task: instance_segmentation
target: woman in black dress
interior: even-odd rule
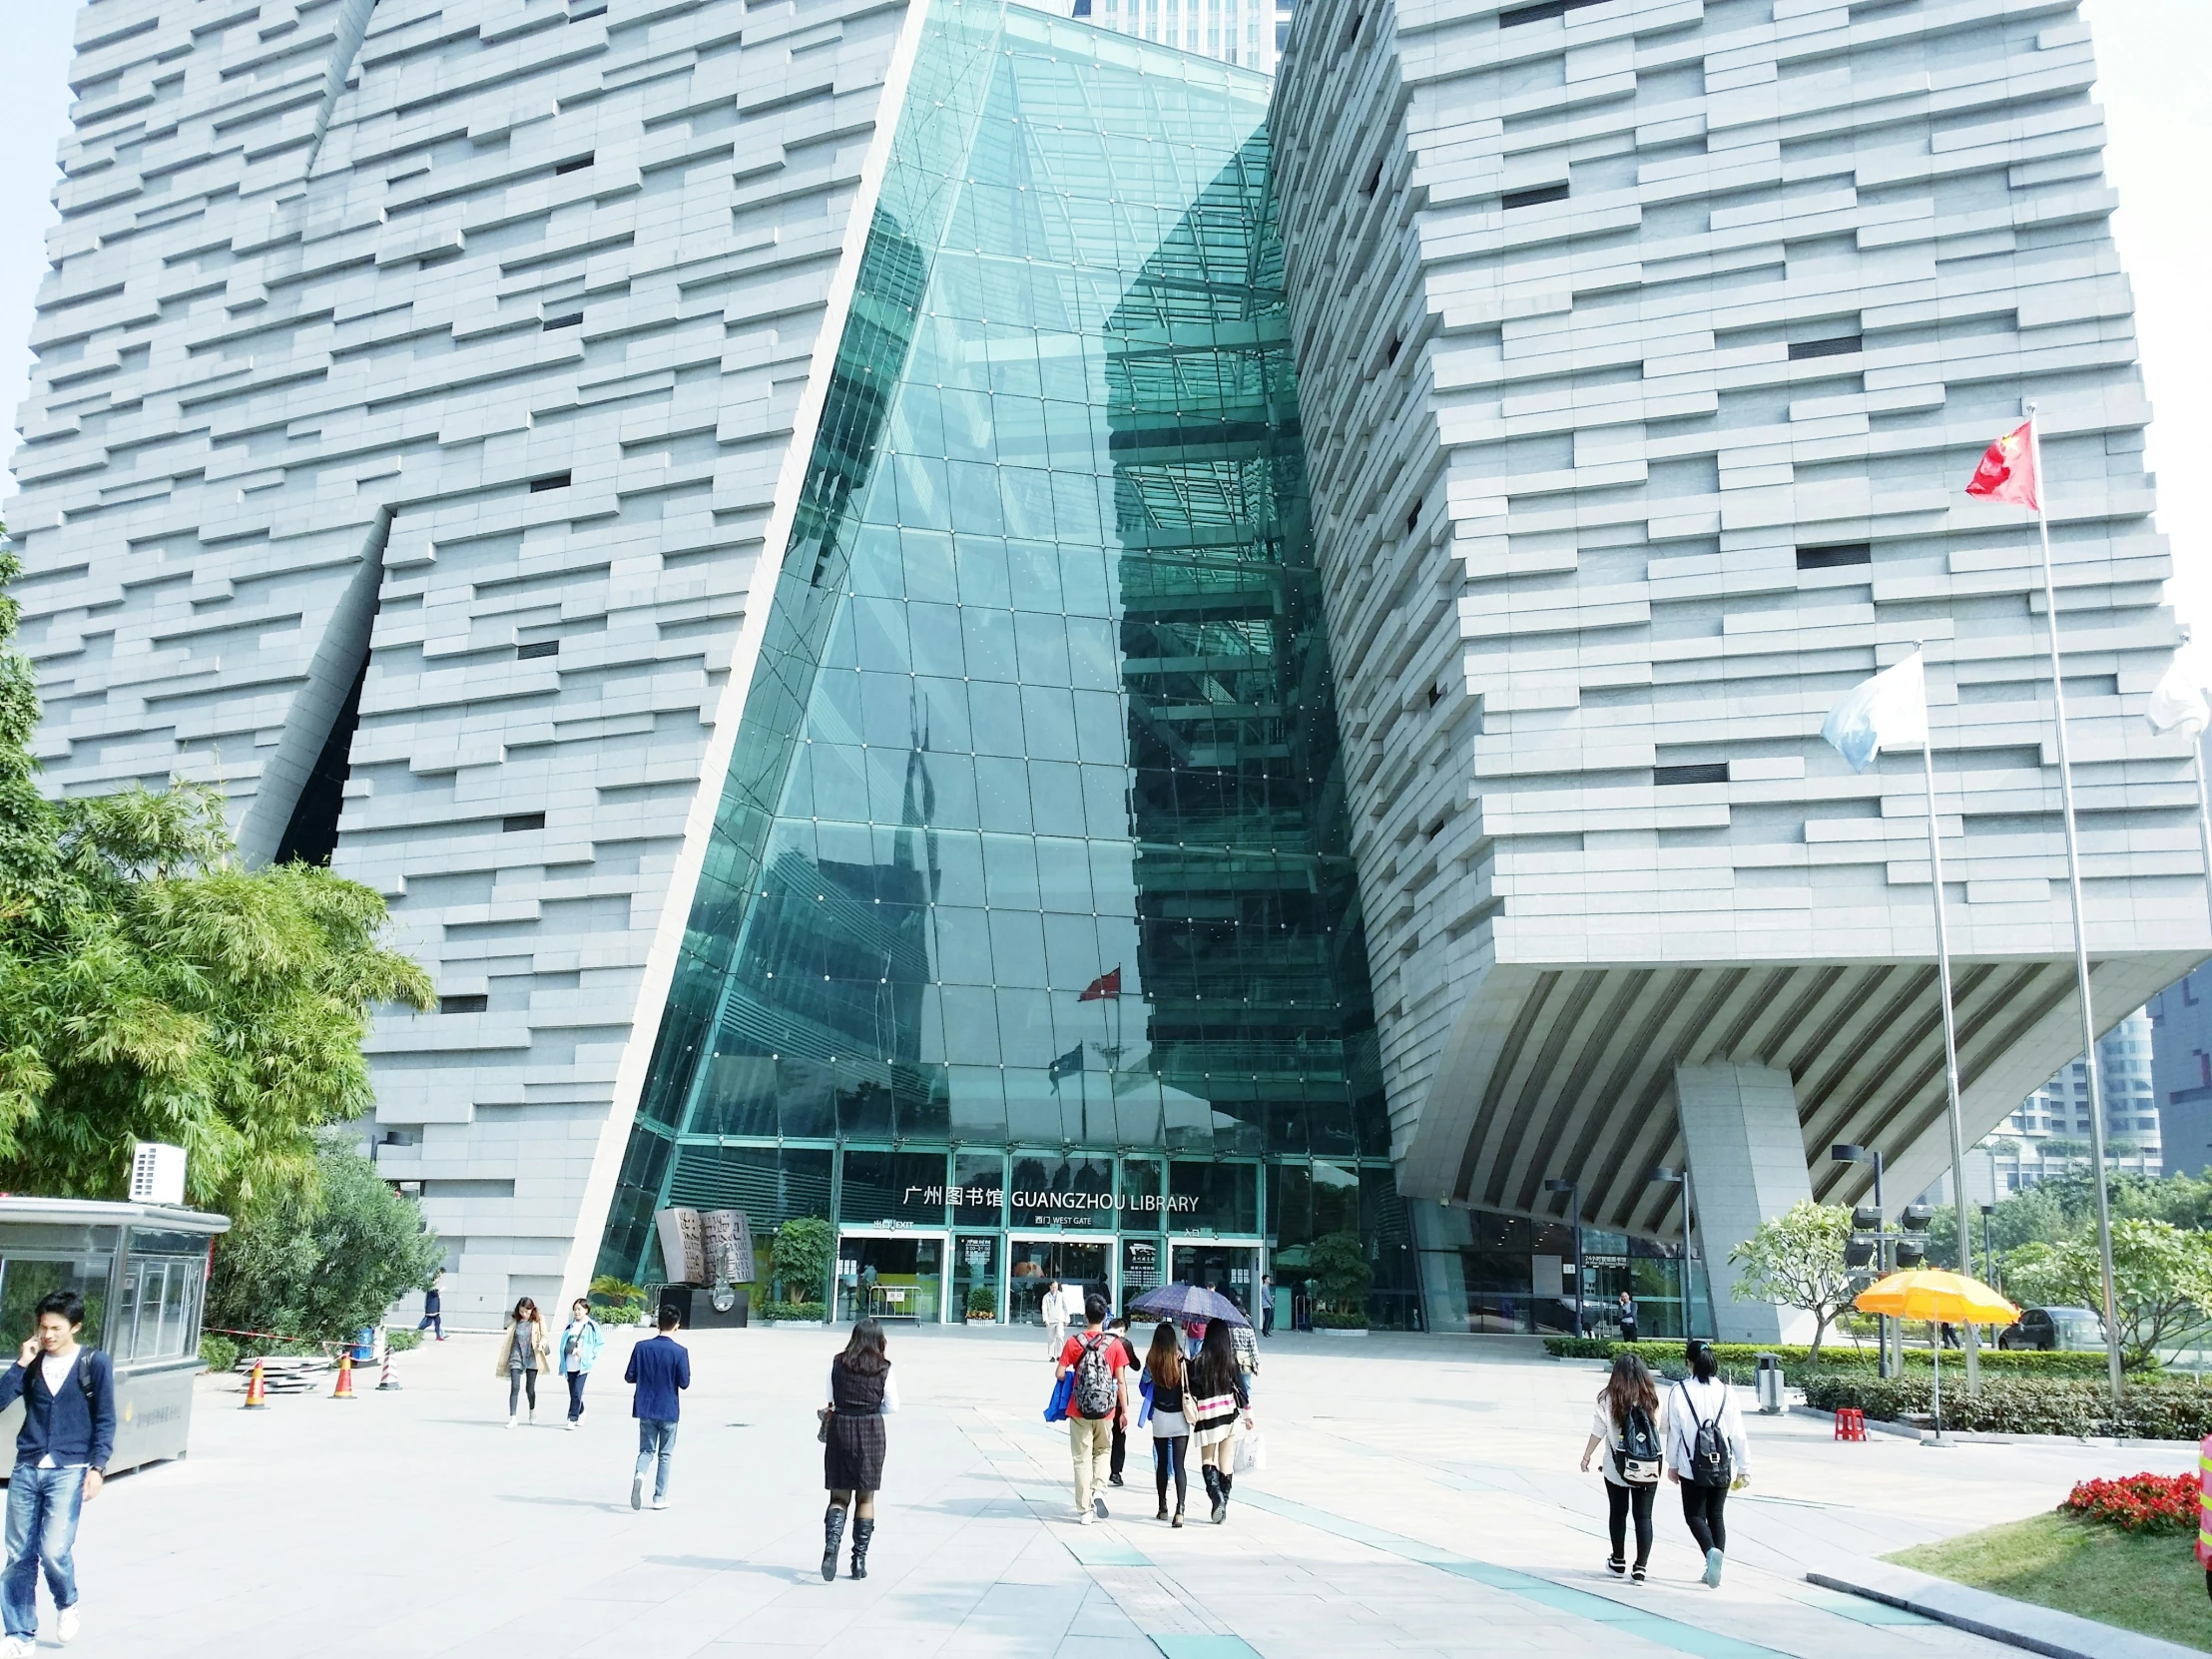
[[[884,1333],[878,1321],[869,1317],[856,1323],[845,1350],[830,1365],[826,1389],[825,1471],[830,1503],[825,1516],[826,1542],[821,1574],[827,1582],[835,1578],[836,1558],[848,1511],[854,1512],[849,1576],[857,1580],[866,1576],[866,1556],[874,1528],[874,1495],[880,1484],[887,1437],[881,1415],[899,1409],[897,1389],[885,1352]]]

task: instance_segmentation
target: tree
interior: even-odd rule
[[[1374,1274],[1360,1234],[1349,1230],[1329,1234],[1315,1240],[1308,1251],[1308,1267],[1317,1285],[1320,1299],[1337,1314],[1365,1316]]]
[[[2141,1217],[2118,1217],[2111,1222],[2115,1308],[2124,1369],[2136,1370],[2150,1362],[2163,1342],[2190,1329],[2212,1312],[2212,1235]],[[2019,1247],[2006,1259],[2007,1286],[2016,1297],[2042,1305],[2083,1307],[2102,1312],[2103,1295],[2100,1253],[2093,1236]]]
[[[1731,1292],[1736,1301],[1763,1302],[1805,1310],[1817,1320],[1809,1358],[1816,1361],[1829,1325],[1845,1310],[1866,1279],[1863,1272],[1845,1266],[1845,1252],[1852,1230],[1851,1210],[1805,1199],[1781,1216],[1763,1223],[1751,1237],[1730,1251],[1729,1260],[1742,1270]]]
[[[364,1326],[376,1325],[399,1296],[428,1287],[441,1268],[444,1247],[425,1227],[415,1202],[393,1191],[342,1131],[324,1132],[316,1151],[317,1177],[265,1204],[219,1242],[209,1296],[209,1326],[315,1340],[347,1339]]]
[[[818,1217],[803,1217],[784,1222],[773,1235],[773,1275],[781,1282],[784,1298],[799,1304],[815,1303],[824,1295],[835,1239],[829,1220]]]
[[[121,1197],[133,1140],[170,1141],[188,1150],[188,1198],[241,1216],[293,1199],[316,1178],[315,1130],[360,1115],[373,1103],[361,1045],[375,1004],[431,1005],[431,985],[417,965],[380,946],[386,907],[374,890],[303,863],[248,871],[239,861],[218,792],[194,785],[54,802],[40,796],[28,746],[40,711],[30,664],[11,645],[17,608],[0,598],[0,1188],[65,1196]],[[13,556],[0,551],[0,584],[17,572]]]

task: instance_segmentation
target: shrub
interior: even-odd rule
[[[207,1334],[201,1340],[200,1354],[204,1366],[213,1373],[229,1373],[238,1363],[240,1352],[238,1343],[221,1335]]]
[[[2122,1414],[2115,1420],[2105,1386],[2101,1382],[2056,1378],[1984,1378],[1978,1395],[1966,1395],[1961,1378],[1944,1387],[1943,1425],[1960,1430],[2089,1436],[2111,1434],[2150,1439],[2196,1439],[2212,1431],[2212,1391],[2187,1382],[2149,1381],[2132,1383],[2122,1393]],[[1833,1373],[1810,1376],[1803,1382],[1808,1403],[1822,1410],[1857,1407],[1876,1420],[1901,1420],[1909,1413],[1926,1414],[1932,1410],[1932,1377],[1888,1378]]]
[[[1373,1284],[1373,1270],[1358,1232],[1342,1231],[1320,1237],[1309,1247],[1308,1266],[1317,1283],[1320,1302],[1344,1319],[1358,1313],[1360,1326],[1366,1325],[1365,1310]],[[1317,1311],[1316,1326],[1323,1324]]]
[[[796,1297],[800,1303],[807,1303],[813,1295],[820,1295],[827,1285],[836,1237],[829,1221],[820,1217],[800,1217],[784,1223],[772,1236],[773,1273],[777,1288],[784,1297]]]
[[[588,1298],[589,1305],[607,1321],[616,1324],[633,1324],[644,1318],[650,1299],[644,1288],[609,1275],[600,1275],[591,1282]]]
[[[768,1302],[759,1309],[758,1316],[763,1322],[820,1322],[825,1320],[827,1315],[826,1305],[818,1302],[793,1303],[785,1302]]]
[[[1726,1370],[1750,1372],[1760,1354],[1775,1354],[1793,1381],[1816,1373],[1875,1374],[1879,1366],[1874,1348],[1859,1350],[1831,1343],[1823,1347],[1817,1364],[1809,1361],[1809,1349],[1803,1345],[1713,1344],[1716,1361]],[[1984,1346],[1978,1361],[1984,1372],[2009,1376],[2102,1379],[2106,1372],[2106,1357],[2101,1353],[2000,1351]],[[1640,1342],[1632,1347],[1604,1338],[1549,1337],[1544,1340],[1547,1352],[1557,1358],[1607,1360],[1622,1350],[1636,1353],[1654,1368],[1679,1373],[1684,1365],[1684,1343],[1680,1340]],[[1931,1371],[1933,1362],[1926,1347],[1907,1347],[1905,1360],[1909,1371]],[[1956,1370],[1962,1377],[1963,1355],[1958,1351],[1946,1351],[1944,1366],[1946,1376]]]
[[[1344,1312],[1316,1311],[1312,1317],[1315,1329],[1340,1330],[1365,1330],[1370,1328],[1370,1317],[1364,1312]]]
[[[970,1288],[965,1295],[965,1314],[995,1319],[997,1311],[997,1301],[994,1288],[978,1285]]]
[[[2167,1476],[2146,1472],[2131,1476],[2079,1481],[2058,1507],[2133,1532],[2193,1533],[2197,1529],[2201,1486],[2198,1475],[2187,1474]]]
[[[422,1342],[422,1334],[417,1328],[386,1328],[385,1339],[388,1352],[405,1353],[417,1348]]]

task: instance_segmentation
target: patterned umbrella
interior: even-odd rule
[[[1231,1300],[1208,1288],[1181,1283],[1173,1283],[1141,1294],[1127,1305],[1130,1315],[1143,1315],[1187,1323],[1196,1320],[1220,1319],[1233,1326],[1250,1327],[1251,1321]]]

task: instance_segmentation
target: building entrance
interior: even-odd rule
[[[837,1246],[835,1321],[845,1323],[867,1318],[939,1324],[945,1317],[944,1303],[946,1238],[944,1234],[884,1231],[842,1231]]]
[[[1178,1239],[1170,1241],[1171,1281],[1202,1286],[1234,1299],[1257,1326],[1260,1317],[1255,1298],[1261,1272],[1262,1247],[1258,1241],[1224,1241],[1212,1239]]]
[[[1043,1325],[1040,1304],[1044,1290],[1054,1279],[1085,1294],[1101,1294],[1112,1308],[1115,1300],[1112,1272],[1112,1238],[1072,1239],[1057,1235],[1043,1236],[1009,1234],[1006,1242],[1009,1265],[1006,1303],[1008,1323]]]

